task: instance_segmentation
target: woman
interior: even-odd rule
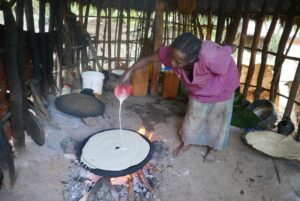
[[[179,133],[181,137],[181,145],[172,152],[176,156],[181,152],[186,150],[191,145],[201,145],[206,147],[206,152],[203,157],[203,161],[214,161],[214,151],[224,149],[228,143],[228,137],[233,105],[232,101],[235,90],[239,85],[239,74],[235,63],[231,55],[236,50],[235,46],[221,46],[213,42],[200,40],[191,33],[183,33],[175,39],[170,46],[162,47],[158,52],[141,59],[135,63],[132,67],[128,69],[121,79],[122,84],[129,84],[131,74],[136,70],[145,67],[150,63],[155,62],[161,62],[166,66],[171,67],[175,74],[180,77],[181,81],[189,90],[189,101],[187,111]]]

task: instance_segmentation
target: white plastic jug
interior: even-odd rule
[[[82,73],[82,89],[86,88],[91,89],[92,89],[94,93],[101,95],[102,94],[103,82],[104,78],[104,74],[100,72],[94,71],[86,71]]]

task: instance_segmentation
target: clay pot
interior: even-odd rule
[[[288,116],[284,117],[283,117],[281,121],[278,123],[277,127],[278,131],[277,132],[281,134],[287,135],[293,132],[295,128],[294,124],[293,123],[290,118],[291,117],[286,117]]]

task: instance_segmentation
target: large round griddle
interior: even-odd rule
[[[70,93],[72,94],[66,94],[59,97],[55,100],[55,105],[57,109],[67,114],[74,116],[83,118],[88,117],[94,117],[99,116],[103,114],[105,109],[105,105],[101,101],[94,97],[86,94]]]
[[[135,148],[134,151],[138,152],[142,152],[146,150],[140,150],[136,147],[147,145],[148,149],[147,153],[144,154],[142,158],[138,155],[139,161],[134,161],[132,166],[127,166],[122,162],[126,162],[126,157],[118,147],[121,143],[114,143],[108,142],[116,139],[112,138],[108,138],[109,134],[116,133],[117,135],[120,135],[120,129],[108,129],[93,134],[81,142],[77,149],[77,156],[81,163],[84,168],[95,174],[100,176],[117,177],[127,175],[135,172],[142,168],[151,158],[153,150],[153,146],[149,139],[142,135],[136,131],[125,129],[123,129],[123,138],[125,138],[126,146],[124,147],[131,148]],[[86,151],[91,151],[86,147],[89,147],[90,143],[98,143],[99,149],[95,149],[95,153],[100,156],[102,161],[103,159],[105,164],[107,162],[113,157],[116,165],[111,168],[106,168],[104,163],[100,165],[105,168],[95,167],[95,164],[89,164],[90,160],[86,160],[82,157]],[[109,149],[114,149],[117,151],[109,154],[105,152]],[[103,141],[94,142],[98,139],[103,139]],[[130,161],[132,158],[134,155],[130,155],[129,157]],[[133,140],[133,136],[135,143],[129,144]],[[119,136],[118,136],[116,140],[119,140],[121,136]],[[131,133],[127,136],[126,132]],[[122,153],[119,156],[118,151]],[[139,141],[138,145],[135,141]],[[102,149],[101,153],[98,152]],[[139,153],[136,154],[139,155]]]

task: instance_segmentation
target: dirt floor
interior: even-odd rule
[[[153,130],[155,140],[160,140],[166,143],[169,149],[168,153],[160,162],[160,180],[155,188],[155,201],[278,201],[300,201],[300,163],[296,161],[291,161],[279,159],[273,159],[254,150],[244,144],[241,140],[243,129],[231,127],[229,148],[217,153],[217,160],[213,163],[203,163],[201,155],[203,151],[200,147],[194,146],[175,159],[170,152],[179,144],[177,132],[183,117],[186,105],[186,98],[173,100],[147,96],[149,97],[130,97],[123,103],[122,124],[124,128],[136,130],[144,126],[148,130]],[[118,128],[118,101],[114,97],[112,93],[115,82],[109,81],[104,87],[101,99],[105,104],[106,109],[104,116],[91,119],[85,119],[88,125],[78,118],[64,114],[56,109],[54,105],[54,97],[49,102],[49,111],[55,124],[61,129],[57,129],[50,125],[45,124],[46,140],[45,145],[40,147],[33,142],[30,137],[26,136],[26,145],[25,149],[17,152],[15,160],[18,176],[14,186],[11,190],[5,186],[0,190],[0,201],[64,201],[63,195],[73,167],[72,162],[74,155],[66,153],[66,149],[61,147],[61,142],[70,137],[76,141],[80,141],[96,131],[112,128]],[[277,177],[274,164],[278,166],[279,178]]]

